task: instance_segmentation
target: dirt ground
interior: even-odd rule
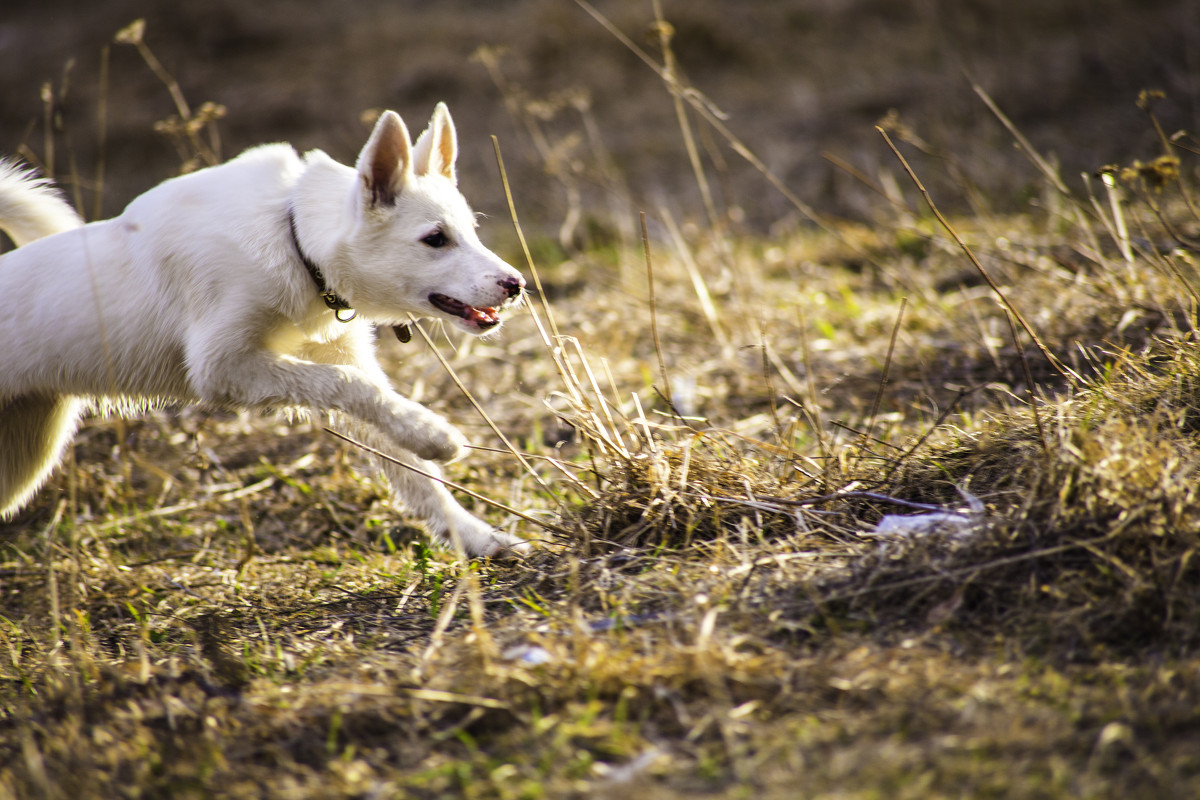
[[[701,211],[669,95],[652,71],[572,0],[382,2],[204,0],[200,2],[8,0],[0,14],[0,152],[14,153],[22,143],[44,153],[42,84],[55,87],[56,172],[94,175],[102,49],[134,18],[147,19],[146,41],[194,107],[211,100],[228,109],[219,129],[225,158],[259,142],[285,140],[350,160],[362,142],[364,110],[393,107],[418,128],[438,99],[449,103],[463,137],[463,179],[480,210],[503,216],[504,206],[489,135],[498,135],[528,225],[554,232],[568,211],[571,182],[602,198],[614,182],[591,174],[585,161],[606,160],[636,209],[664,202],[696,215]],[[1200,6],[1190,0],[963,0],[780,0],[740,2],[664,0],[664,13],[676,31],[673,44],[684,74],[728,117],[727,124],[799,197],[828,214],[864,216],[873,200],[856,179],[821,156],[828,152],[870,175],[894,162],[872,127],[892,109],[937,151],[951,150],[995,204],[1020,198],[1028,180],[1007,134],[970,89],[977,80],[1039,149],[1058,159],[1067,178],[1143,151],[1154,135],[1133,106],[1139,89],[1162,89],[1170,100],[1159,109],[1169,130],[1200,127]],[[172,98],[132,47],[113,44],[108,69],[104,215],[114,214],[133,196],[178,170],[180,158],[153,124],[173,113]],[[714,188],[758,228],[793,221],[788,204],[727,148],[701,140],[729,163]],[[652,57],[661,59],[649,0],[599,0],[594,5]],[[503,93],[475,53],[493,47],[507,88]],[[532,117],[546,134],[541,153],[529,132]],[[946,184],[942,203],[962,199]],[[547,149],[560,158],[549,170]]]

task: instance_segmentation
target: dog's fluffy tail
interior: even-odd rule
[[[10,516],[26,503],[41,486],[61,459],[63,451],[76,430],[83,403],[79,398],[26,395],[0,402],[0,517]]]
[[[0,399],[0,517],[9,516],[31,498],[61,459],[63,450],[75,432],[83,405],[82,399],[71,397],[25,395]],[[0,160],[0,226],[18,247],[52,234],[79,227],[84,221],[49,183],[12,161]]]
[[[42,237],[77,227],[83,224],[83,220],[48,180],[39,178],[30,170],[11,160],[0,160],[0,225],[18,247]]]

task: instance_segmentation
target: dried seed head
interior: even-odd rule
[[[145,19],[137,19],[116,33],[113,40],[118,44],[138,45],[142,44],[145,30]]]

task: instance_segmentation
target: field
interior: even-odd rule
[[[706,2],[657,20],[649,4],[523,2],[511,31],[484,11],[459,34],[476,60],[428,77],[451,57],[415,47],[412,83],[394,87],[414,128],[444,94],[472,146],[462,181],[488,215],[483,234],[531,279],[531,298],[495,339],[469,341],[429,324],[408,344],[380,338],[381,357],[401,391],[453,419],[478,448],[447,472],[468,508],[540,545],[524,560],[466,562],[428,544],[388,499],[365,454],[326,423],[178,408],[86,422],[67,464],[24,513],[0,524],[0,798],[764,797],[919,798],[1195,797],[1200,794],[1200,211],[1195,64],[1138,72],[1143,46],[1174,54],[1174,33],[1200,30],[1187,4],[1157,3],[1087,22],[1114,58],[1082,75],[1045,74],[1038,103],[1022,101],[1041,68],[1070,53],[1059,16],[1015,3],[1036,39],[1016,55],[1047,58],[1027,72],[984,59],[943,86],[944,62],[885,81],[898,50],[922,51],[918,36],[865,59],[874,27],[930,24],[932,5],[913,20],[868,2],[755,4],[726,26]],[[84,93],[88,37],[62,35],[79,59],[70,91],[52,81],[27,133],[3,143],[53,171],[89,216],[115,212],[132,193],[258,141],[287,136],[348,160],[365,131],[357,116],[379,103],[346,91],[336,122],[316,116],[338,94],[323,50],[298,67],[320,98],[254,94],[280,84],[278,58],[250,60],[250,50],[302,47],[332,11],[271,26],[264,11],[180,12],[174,28],[125,29],[111,51],[110,90]],[[792,87],[773,118],[765,75],[780,65],[776,38],[756,53],[750,33],[790,24],[798,33],[861,12],[863,40],[803,57],[845,76],[842,100]],[[940,20],[935,39],[983,48],[991,3]],[[555,86],[556,34],[587,29],[577,71]],[[195,77],[202,64],[234,62],[250,76],[229,89]],[[217,60],[191,63],[171,46],[190,28]],[[475,106],[497,116],[504,183]],[[829,109],[820,131],[790,128],[789,113]],[[1107,86],[1096,75],[1158,77],[1165,85]],[[1119,100],[1070,90],[1094,78]],[[118,3],[101,40],[132,21]],[[346,22],[361,37],[379,21],[364,12]],[[441,39],[437,13],[412,11]],[[39,13],[16,3],[13,20]]]

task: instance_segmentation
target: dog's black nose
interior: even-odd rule
[[[510,299],[519,295],[525,287],[525,280],[521,277],[505,278],[498,283],[505,291]]]

